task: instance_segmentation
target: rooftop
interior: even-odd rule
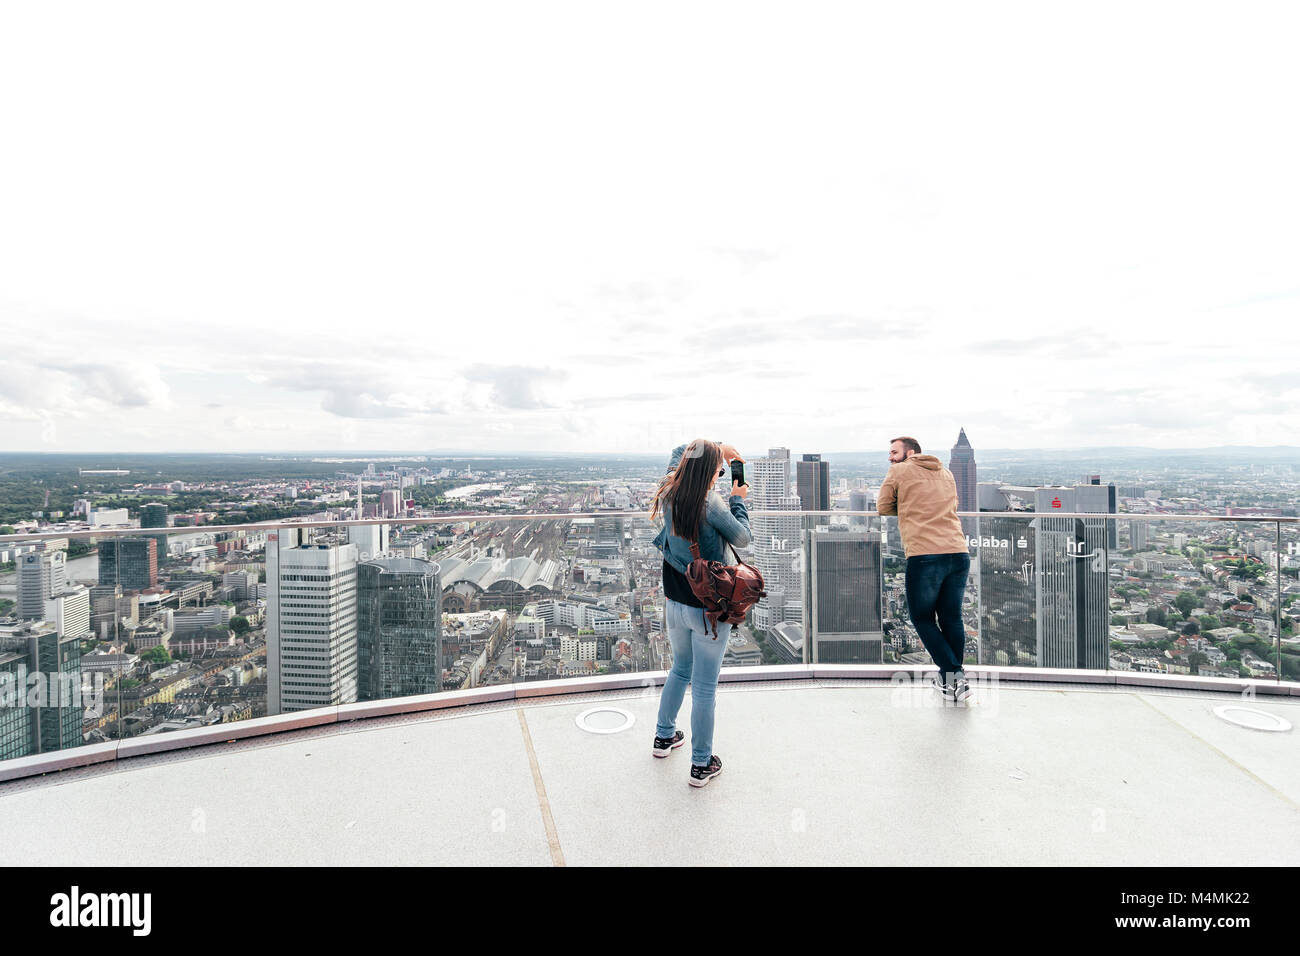
[[[1100,672],[969,668],[980,679],[974,704],[944,704],[920,681],[924,668],[802,666],[726,669],[719,691],[715,745],[726,771],[705,789],[687,787],[688,747],[658,761],[649,753],[662,673],[510,686],[335,708],[81,748],[67,758],[105,762],[0,784],[0,840],[7,863],[20,865],[323,864],[630,865],[663,863],[1183,865],[1300,864],[1300,739],[1295,731],[1267,732],[1230,724],[1214,711],[1228,705],[1261,722],[1300,723],[1300,685]],[[594,707],[625,711],[634,723],[618,732],[623,716],[607,710],[589,718],[600,734],[579,728],[577,718]],[[689,735],[689,695],[677,722]]]

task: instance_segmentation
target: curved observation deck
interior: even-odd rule
[[[945,704],[923,682],[929,668],[794,665],[725,669],[719,691],[715,745],[726,770],[705,789],[688,787],[689,745],[656,761],[649,752],[663,672],[517,685],[337,707],[118,742],[0,763],[0,838],[8,862],[22,865],[323,864],[479,865],[848,864],[1254,865],[1300,863],[1300,737],[1294,727],[1300,723],[1300,684],[1094,671],[969,667],[977,695],[970,704]],[[690,695],[677,722],[689,734]]]

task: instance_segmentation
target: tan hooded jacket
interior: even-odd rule
[[[969,547],[957,513],[958,500],[954,477],[934,455],[916,454],[891,466],[881,487],[877,502],[878,513],[883,516],[896,515],[906,556],[968,552]]]

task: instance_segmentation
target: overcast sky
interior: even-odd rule
[[[751,456],[777,444],[805,450],[872,450],[905,432],[944,452],[964,425],[975,448],[1300,444],[1300,139],[1295,4],[991,3],[359,3],[31,3],[0,6],[0,451],[500,450],[656,452],[697,435],[732,441]]]

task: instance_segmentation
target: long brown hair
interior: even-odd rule
[[[697,438],[687,446],[676,469],[663,479],[655,496],[650,514],[652,521],[658,517],[663,503],[672,505],[672,533],[689,541],[697,540],[701,520],[709,492],[718,476],[718,470],[723,460],[722,447],[714,442]]]

